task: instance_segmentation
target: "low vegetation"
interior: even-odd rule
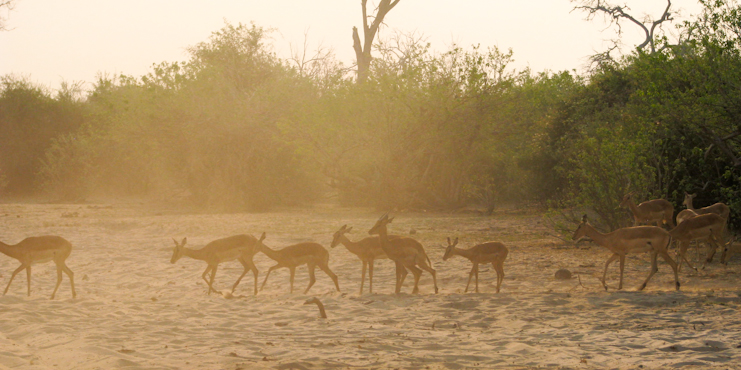
[[[416,37],[399,35],[376,45],[375,57],[365,83],[355,83],[344,66],[327,53],[311,60],[279,59],[271,50],[267,30],[256,25],[226,25],[208,40],[190,47],[188,62],[156,64],[145,76],[101,75],[87,93],[72,83],[54,92],[16,76],[3,76],[0,87],[0,195],[7,196],[45,195],[59,201],[78,201],[94,196],[125,196],[183,201],[210,210],[255,211],[338,198],[342,204],[404,209],[452,210],[472,205],[491,211],[501,202],[531,202],[553,209],[591,209],[604,225],[614,228],[631,222],[625,210],[617,207],[624,195],[635,190],[635,201],[664,197],[680,211],[684,193],[698,193],[696,207],[722,201],[730,207],[732,224],[741,211],[738,142],[741,137],[741,35],[739,9],[706,0],[704,14],[678,27],[683,37],[675,45],[660,39],[654,52],[637,51],[619,60],[603,60],[586,76],[567,71],[512,70],[513,53],[495,48],[454,48],[438,55]]]

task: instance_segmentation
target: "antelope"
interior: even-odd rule
[[[380,243],[382,249],[390,259],[394,261],[396,266],[396,284],[395,293],[399,295],[404,279],[408,273],[407,269],[411,270],[415,279],[413,291],[413,295],[419,292],[418,284],[423,270],[427,271],[432,275],[435,292],[437,295],[438,291],[436,280],[436,272],[431,266],[431,262],[424,249],[420,243],[414,239],[407,237],[390,238],[387,233],[387,224],[392,223],[393,217],[388,219],[388,214],[383,214],[368,233],[372,235],[379,235]]]
[[[684,209],[677,214],[676,219],[676,224],[678,225],[684,221],[691,218],[695,217],[699,214],[694,210],[690,209]]]
[[[180,244],[173,238],[175,245],[170,263],[175,264],[181,257],[186,256],[193,259],[205,261],[207,266],[202,275],[203,280],[208,284],[208,296],[212,291],[221,293],[214,288],[213,284],[219,263],[235,260],[237,260],[242,264],[244,268],[243,272],[234,284],[231,291],[233,293],[243,277],[251,270],[254,276],[254,294],[257,295],[257,282],[258,270],[253,261],[254,256],[258,250],[258,245],[262,239],[258,241],[254,236],[241,234],[221,239],[215,240],[209,243],[201,249],[194,249],[186,248],[187,238],[183,238]],[[210,271],[210,279],[206,278]]]
[[[308,268],[310,280],[309,284],[304,292],[305,295],[316,281],[315,274],[315,269],[317,266],[325,272],[333,281],[338,292],[340,291],[337,275],[332,272],[328,266],[329,254],[327,250],[320,244],[312,242],[304,242],[288,246],[280,250],[274,250],[266,246],[262,241],[266,237],[264,232],[259,242],[259,250],[264,254],[279,263],[270,267],[260,289],[261,291],[264,287],[270,274],[274,270],[283,267],[289,268],[290,274],[290,292],[293,293],[295,271],[296,267],[306,264]]]
[[[673,215],[674,209],[672,205],[669,201],[662,199],[656,199],[643,202],[637,205],[633,202],[632,197],[635,193],[635,191],[625,195],[619,206],[628,208],[632,211],[634,219],[633,227],[642,224],[656,223],[656,226],[661,226],[662,221],[671,227],[674,227],[673,220]]]
[[[487,242],[476,245],[468,249],[455,248],[458,242],[457,236],[452,244],[449,236],[447,239],[448,245],[443,257],[443,262],[456,255],[469,259],[473,265],[469,275],[467,284],[464,293],[468,291],[472,277],[475,275],[475,292],[479,293],[478,284],[478,267],[480,263],[491,263],[497,274],[497,279],[496,292],[499,293],[504,276],[503,264],[508,254],[508,248],[501,243],[497,242]]]
[[[679,225],[684,221],[691,218],[696,217],[698,214],[694,210],[690,209],[684,209],[677,214],[676,219],[676,224]],[[696,244],[696,249],[697,259],[699,262],[700,256],[700,243],[699,240]],[[676,257],[679,257],[679,250],[677,250]],[[681,267],[681,260],[680,262],[680,269]]]
[[[698,270],[686,259],[686,251],[691,241],[699,239],[708,239],[710,248],[712,243],[712,250],[708,252],[707,262],[711,262],[719,243],[723,243],[724,240],[723,235],[726,224],[726,219],[715,213],[708,213],[695,216],[695,217],[685,220],[669,232],[672,238],[680,242],[677,256],[680,270],[683,260],[691,268]],[[721,258],[721,262],[723,263],[727,253],[726,247],[724,249]]]
[[[344,235],[351,231],[353,227],[347,228],[347,225],[343,225],[338,231],[334,233],[330,247],[334,249],[337,245],[342,244],[352,253],[358,256],[362,263],[361,281],[360,288],[360,296],[363,292],[364,283],[366,272],[366,268],[368,269],[369,283],[369,290],[372,294],[372,285],[375,259],[387,259],[387,256],[381,247],[380,242],[380,237],[368,237],[356,242],[351,241]],[[399,237],[391,234],[388,238],[393,239]]]
[[[730,213],[729,207],[723,203],[718,202],[714,204],[707,207],[696,209],[693,206],[693,200],[698,194],[689,194],[685,192],[685,197],[683,203],[688,209],[693,211],[699,215],[704,214],[713,213],[717,214],[727,220]]]
[[[21,264],[12,274],[3,294],[6,294],[13,280],[18,273],[26,268],[27,276],[27,295],[31,296],[31,265],[51,261],[55,263],[57,271],[57,281],[50,299],[54,299],[56,293],[62,281],[62,271],[69,277],[72,291],[72,297],[76,298],[76,293],[74,285],[74,273],[66,266],[65,262],[71,253],[72,249],[72,245],[62,237],[56,236],[40,236],[36,237],[29,237],[14,245],[10,245],[0,242],[0,252],[10,257],[17,259]]]
[[[602,233],[596,230],[588,221],[587,215],[584,215],[580,224],[571,239],[578,240],[587,235],[596,243],[610,250],[613,254],[606,262],[602,280],[603,287],[607,291],[606,276],[608,266],[618,258],[620,263],[620,280],[618,290],[622,290],[625,259],[627,254],[632,253],[651,252],[651,269],[645,281],[638,290],[643,290],[653,275],[658,271],[657,264],[657,256],[660,255],[673,269],[675,280],[676,290],[680,290],[680,283],[678,279],[678,270],[677,265],[668,254],[667,249],[671,241],[670,233],[662,228],[654,226],[638,226],[622,228],[609,233]]]

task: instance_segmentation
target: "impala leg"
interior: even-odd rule
[[[697,268],[693,266],[690,262],[686,257],[686,253],[689,246],[689,242],[683,242],[685,241],[681,242],[680,243],[678,251],[679,254],[678,259],[680,262],[678,267],[678,271],[681,270],[682,260],[686,263],[688,267],[693,269],[697,271]]]
[[[646,279],[642,285],[638,290],[640,291],[644,289],[647,285],[647,284],[652,277],[658,270],[657,264],[657,260],[658,252],[652,250],[651,255],[651,267],[648,275]]]
[[[709,247],[708,256],[706,262],[708,263],[712,262],[714,255],[716,252],[717,248],[722,247],[723,251],[721,257],[721,262],[723,262],[723,259],[726,253],[725,244],[721,241],[723,240],[722,235],[716,236],[711,234],[709,238],[708,249]],[[720,239],[720,244],[718,243]],[[712,243],[712,250],[711,248]]]
[[[479,293],[478,280],[479,282],[479,266],[480,265],[476,264],[475,269],[475,292],[478,293]]]
[[[613,254],[607,261],[605,264],[605,267],[602,280],[603,286],[606,292],[608,288],[606,282],[606,275],[609,265],[617,259],[619,258],[619,255],[615,254]]]
[[[369,291],[372,295],[373,279],[374,265],[374,261],[372,260],[370,261],[369,262]],[[362,290],[361,293],[362,295]]]
[[[327,264],[318,264],[319,268],[323,270],[333,281],[335,284],[337,291],[340,292],[340,289],[337,275],[331,271]]]
[[[278,265],[280,264],[270,267],[262,284],[260,288],[260,291],[262,291],[266,283],[271,272],[276,269],[282,266]]]
[[[205,281],[209,288],[207,294],[210,295],[212,288],[212,286],[208,279],[205,277],[209,274],[208,273],[212,271],[212,266],[210,265],[208,265],[206,269],[203,273],[202,275],[202,279]]]
[[[361,276],[360,293],[358,293],[362,296],[365,278],[367,266],[368,263],[366,261],[362,261],[362,271]]]
[[[436,272],[432,267],[428,265],[426,260],[422,260],[420,264],[419,265],[420,268],[426,271],[432,275],[434,288],[436,295],[438,292],[438,287],[436,281]]]
[[[30,298],[31,290],[31,265],[29,265],[26,267],[27,275],[27,290],[28,292],[27,294]]]
[[[680,290],[680,283],[678,277],[678,267],[676,263],[669,255],[666,251],[661,251],[659,252],[664,260],[669,264],[672,269],[674,273],[676,290]]]
[[[696,261],[700,262],[700,241],[696,241],[695,244],[696,248]]]
[[[231,292],[234,293],[234,292],[244,276],[250,271],[252,271],[255,278],[254,285],[254,294],[257,295],[257,279],[258,271],[252,260],[246,258],[240,257],[238,261],[242,264],[244,269],[241,275],[234,284]]]
[[[310,288],[314,285],[316,281],[315,272],[316,265],[312,264],[307,264],[307,266],[309,274],[310,279],[309,284],[304,292],[304,295],[308,292]]]
[[[469,277],[468,280],[464,293],[467,293],[468,289],[469,289],[470,283],[474,274],[475,268],[476,270],[477,265],[478,264],[474,263],[469,273]]]
[[[418,286],[420,278],[421,278],[422,270],[418,268],[419,267],[413,265],[409,265],[408,267],[411,271],[414,277],[414,286],[412,294],[418,294],[419,292],[419,288]]]
[[[23,264],[21,264],[21,266],[16,269],[12,274],[10,279],[4,291],[3,295],[5,295],[6,294],[8,290],[10,285],[17,274],[21,271],[25,269],[26,269],[27,266]]]
[[[396,264],[396,284],[395,293],[399,295],[401,288],[406,276],[408,273],[406,269],[401,262],[397,261]]]
[[[213,284],[215,279],[215,275],[217,271],[218,265],[214,265],[216,266],[213,266],[210,277],[209,288],[210,288],[209,293],[210,296],[210,292],[213,291],[217,293],[221,293],[213,287]]]
[[[68,276],[70,280],[71,287],[72,293],[72,297],[74,298],[76,297],[76,293],[74,285],[74,273],[68,268],[64,262],[62,262],[62,266],[63,270]]]
[[[50,299],[54,299],[56,293],[61,283],[62,279],[62,269],[61,265],[58,264],[56,265],[57,269],[57,282]]]
[[[623,276],[625,261],[625,255],[621,255],[619,256],[620,272],[620,277],[618,290],[621,290],[623,285]]]
[[[291,267],[290,269],[289,267],[290,273],[290,292],[292,295],[294,286],[295,271],[295,267]]]
[[[492,264],[494,268],[497,273],[497,283],[496,292],[498,293],[500,292],[500,288],[503,281],[504,275],[503,263],[492,263]]]
[[[403,285],[404,282],[406,277],[408,274],[408,272],[406,268],[403,264],[404,263],[399,263],[398,268],[400,268],[399,277],[400,278],[399,285],[399,291]]]

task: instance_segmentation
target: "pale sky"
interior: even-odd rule
[[[279,56],[288,58],[290,47],[302,48],[306,32],[310,50],[320,45],[334,50],[338,59],[350,66],[354,60],[351,32],[353,26],[361,27],[361,0],[65,0],[18,0],[15,9],[8,15],[7,32],[0,32],[0,75],[15,74],[55,89],[62,82],[93,82],[99,73],[141,76],[149,72],[151,64],[188,60],[187,47],[206,40],[225,25],[225,20],[233,24],[254,22],[258,26],[277,29],[272,35],[274,48]],[[572,10],[574,4],[567,0],[402,0],[388,15],[380,36],[389,35],[393,30],[424,35],[436,51],[447,51],[453,43],[466,48],[478,43],[483,47],[496,46],[503,50],[513,49],[516,69],[528,66],[535,71],[581,70],[588,56],[604,50],[615,33],[600,21],[584,21],[585,13]],[[625,0],[639,20],[646,14],[659,17],[666,5],[666,0]],[[673,0],[673,7],[683,12],[674,23],[700,11],[696,0]],[[625,45],[633,45],[644,40],[637,26],[625,23]]]

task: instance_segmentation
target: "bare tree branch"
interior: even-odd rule
[[[667,6],[659,19],[652,21],[646,16],[647,20],[642,22],[629,13],[630,9],[627,5],[614,5],[605,0],[570,0],[573,2],[578,2],[582,4],[574,7],[574,10],[579,10],[587,13],[586,20],[592,20],[598,14],[602,14],[609,19],[610,25],[616,25],[618,36],[622,36],[622,29],[621,20],[625,19],[641,28],[645,34],[645,38],[643,42],[636,47],[642,50],[648,46],[651,53],[655,53],[655,34],[657,27],[660,27],[662,23],[672,21],[671,0],[667,0]],[[609,56],[609,52],[605,55]]]
[[[6,24],[8,17],[7,15],[3,15],[4,12],[10,13],[10,11],[14,9],[16,0],[0,0],[0,31],[8,31]],[[2,9],[5,8],[5,10]]]

